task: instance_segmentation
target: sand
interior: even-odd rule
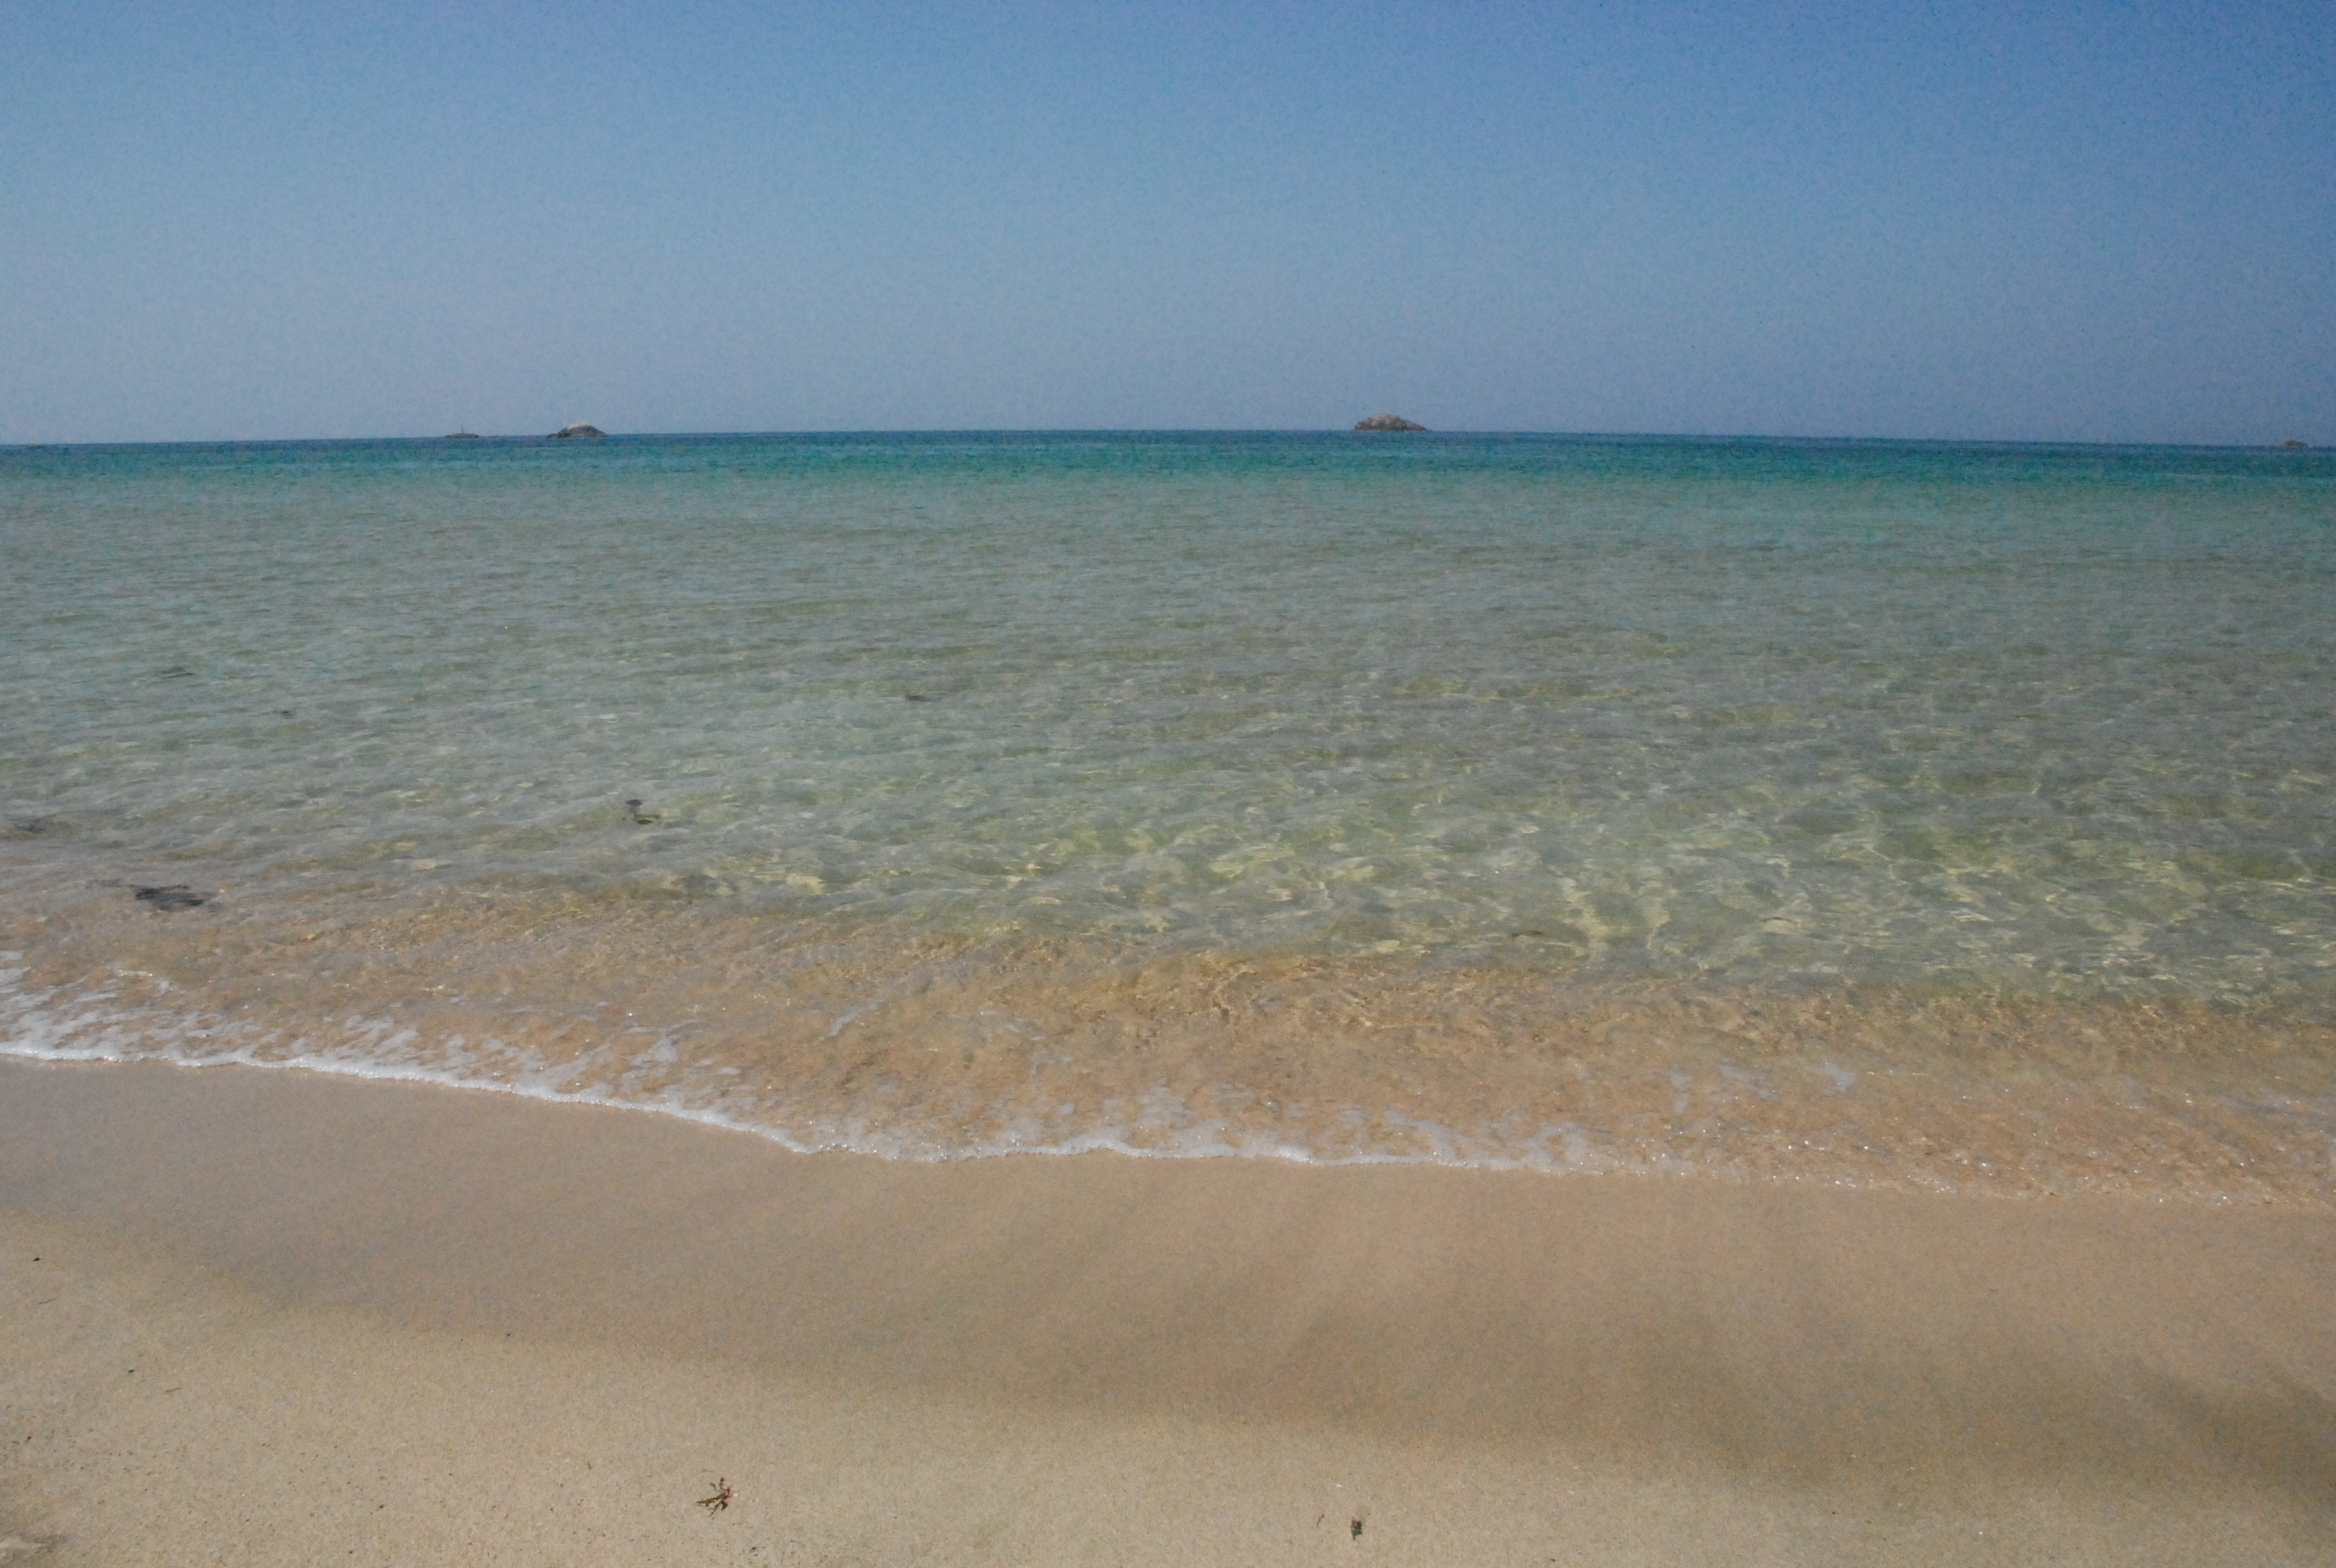
[[[2197,1208],[2117,1198],[2008,1199],[1632,1177],[1078,1156],[920,1165],[812,1154],[655,1115],[276,1070],[0,1064],[0,1561],[45,1563],[2336,1563],[2336,1215],[2319,1208]]]

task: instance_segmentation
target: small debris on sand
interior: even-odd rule
[[[137,886],[132,889],[133,898],[160,911],[171,911],[204,906],[209,901],[206,896],[196,893],[187,884],[171,884],[161,886]]]

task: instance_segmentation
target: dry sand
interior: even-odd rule
[[[812,1155],[651,1115],[278,1071],[0,1065],[0,1561],[45,1563],[2336,1563],[2336,1216],[2323,1210],[2202,1209],[2110,1199],[2009,1200],[1608,1177],[1085,1156],[915,1165]],[[734,1489],[727,1510],[696,1505],[717,1477]]]

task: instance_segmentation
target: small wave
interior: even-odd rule
[[[931,1006],[893,1018],[871,1004],[850,1032],[831,1027],[840,1011],[797,1020],[827,1052],[821,1073],[784,1054],[763,1065],[701,1021],[608,1020],[590,1029],[527,1010],[471,1012],[467,1028],[381,1009],[294,1018],[194,1006],[188,988],[149,971],[120,969],[107,984],[34,983],[19,954],[0,960],[0,1055],[46,1062],[164,1062],[189,1068],[241,1066],[440,1086],[662,1115],[765,1139],[797,1154],[845,1153],[916,1163],[1095,1153],[1157,1159],[1251,1158],[1317,1165],[1415,1164],[1555,1174],[1690,1174],[1728,1179],[2008,1193],[2117,1192],[2196,1201],[2330,1205],[2336,1159],[2336,1089],[2275,1071],[2247,1081],[2136,1073],[2087,1082],[1953,1060],[1935,1037],[1919,1067],[1904,1053],[1912,1009],[1845,1010],[1816,1050],[1752,1059],[1739,1034],[1691,1039],[1680,1018],[1725,1019],[1742,998],[1674,1003],[1618,1045],[1611,1017],[1593,1014],[1556,1080],[1543,1075],[1502,1099],[1485,1090],[1491,1076],[1437,1087],[1401,1049],[1346,1076],[1361,1084],[1400,1082],[1398,1096],[1260,1093],[1260,1062],[1229,1049],[1132,1088],[1126,1060],[1081,1059],[1052,1031],[1004,1008]],[[2005,1049],[2136,1023],[2096,1011],[2077,1018],[2028,1017]],[[1021,1092],[1004,1092],[982,1041],[1011,1041]],[[1852,1043],[1895,1039],[1899,1055],[1846,1065]],[[1608,1051],[1594,1060],[1578,1054],[1603,1027]],[[913,1078],[914,1063],[947,1055],[960,1052]]]
[[[577,1076],[576,1063],[554,1065],[492,1039],[474,1046],[458,1037],[440,1044],[425,1066],[418,1033],[386,1019],[349,1019],[337,1027],[346,1042],[320,1047],[306,1036],[282,1041],[259,1029],[151,1007],[122,1007],[104,990],[75,995],[24,990],[20,969],[0,969],[0,1056],[53,1064],[157,1062],[188,1069],[231,1066],[310,1072],[375,1082],[401,1082],[508,1095],[550,1103],[654,1114],[770,1141],[797,1154],[844,1153],[920,1164],[984,1158],[1102,1153],[1149,1159],[1256,1158],[1313,1165],[1432,1164],[1470,1169],[1603,1173],[1626,1167],[1594,1150],[1580,1128],[1567,1124],[1543,1127],[1519,1153],[1489,1153],[1483,1142],[1425,1119],[1384,1112],[1386,1122],[1416,1134],[1426,1147],[1419,1154],[1380,1150],[1330,1154],[1285,1137],[1229,1131],[1222,1121],[1193,1120],[1163,1090],[1149,1097],[1135,1119],[1053,1137],[1026,1125],[1011,1125],[1000,1135],[951,1144],[881,1128],[864,1116],[832,1115],[795,1127],[696,1102],[686,1091],[630,1096],[610,1086],[562,1087]],[[670,1065],[679,1060],[670,1034],[634,1058]]]

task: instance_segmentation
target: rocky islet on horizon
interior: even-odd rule
[[[1374,433],[1393,433],[1425,432],[1427,427],[1389,413],[1383,412],[1360,420],[1353,428],[1355,432]]]

